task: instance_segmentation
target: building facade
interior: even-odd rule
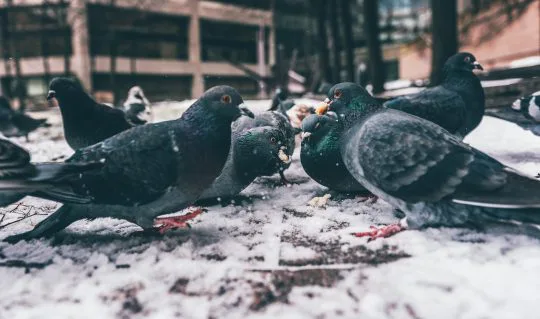
[[[152,99],[179,99],[199,96],[206,88],[226,83],[239,89],[244,95],[253,96],[259,92],[259,83],[228,62],[235,61],[264,77],[269,76],[270,68],[276,61],[274,20],[270,0],[255,1],[241,0],[217,1],[185,0],[4,0],[0,2],[0,45],[4,58],[0,60],[0,75],[4,92],[11,90],[13,79],[19,79],[25,83],[29,96],[45,95],[48,81],[54,76],[68,74],[76,76],[87,90],[96,93],[110,92],[114,86],[116,92],[123,94],[134,84],[141,85]]]

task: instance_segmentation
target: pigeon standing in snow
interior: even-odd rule
[[[30,163],[30,154],[24,149],[10,141],[0,136],[0,206],[5,206],[17,201],[27,195],[33,195],[52,200],[61,200],[68,203],[89,203],[90,197],[84,194],[74,194],[71,184],[78,181],[80,174],[89,171],[97,169],[101,167],[103,163],[97,162],[85,163],[48,163],[34,164]]]
[[[309,116],[303,120],[302,125],[301,163],[306,173],[318,183],[331,189],[339,192],[348,193],[364,193],[368,191],[350,174],[345,166],[341,157],[339,140],[342,132],[342,128],[335,113],[329,112],[324,115],[318,115],[314,114]]]
[[[254,119],[243,117],[232,124],[232,139],[231,148],[225,165],[220,175],[213,183],[210,188],[206,190],[200,198],[202,200],[213,198],[227,198],[237,195],[259,176],[268,176],[277,173],[286,181],[282,172],[290,166],[292,154],[294,150],[294,131],[284,116],[276,112],[267,112],[256,115]]]
[[[138,86],[133,86],[128,92],[128,96],[126,100],[123,105],[123,109],[126,114],[128,121],[134,125],[140,125],[152,122],[152,114],[151,107],[150,103],[144,94],[143,90]]]
[[[13,110],[8,100],[3,95],[0,99],[0,130],[6,137],[25,136],[28,142],[28,134],[40,127],[49,127],[50,125],[46,119],[35,119],[23,113]]]
[[[302,120],[310,114],[314,114],[315,110],[314,108],[304,104],[297,104],[294,100],[285,98],[289,95],[282,93],[285,91],[278,89],[275,94],[272,100],[272,104],[269,111],[275,111],[280,113],[284,115],[289,121],[293,127],[299,129],[295,131],[299,133]]]
[[[88,95],[79,84],[72,80],[67,78],[56,78],[51,81],[47,100],[56,99],[62,115],[65,137],[68,144],[74,150],[95,144],[126,130],[134,127],[126,118],[125,114],[122,110],[113,108],[96,102],[93,98]]]
[[[77,150],[66,162],[72,164],[92,162],[102,162],[102,167],[97,170],[81,173],[76,181],[71,185],[75,194],[79,194],[92,198],[90,204],[65,204],[27,233],[6,238],[7,242],[52,235],[77,220],[88,218],[110,217],[128,220],[146,229],[152,228],[154,221],[166,228],[185,223],[185,216],[155,219],[158,215],[170,214],[185,208],[194,203],[220,173],[225,163],[230,146],[231,134],[231,123],[243,114],[253,117],[251,112],[241,107],[243,100],[236,90],[227,86],[219,86],[206,91],[179,119],[135,127],[89,147]],[[27,178],[21,178],[22,183]]]
[[[478,126],[484,116],[485,106],[484,92],[480,81],[473,72],[474,69],[484,70],[471,53],[462,52],[450,57],[445,64],[443,70],[444,74],[442,83],[436,87],[425,89],[419,93],[394,99],[385,103],[386,107],[402,111],[423,118],[439,125],[451,133],[463,138]]]
[[[400,111],[385,108],[368,94],[364,88],[352,83],[342,83],[333,87],[328,94],[328,109],[336,112],[344,128],[340,141],[341,155],[347,169],[361,184],[374,194],[405,213],[407,217],[398,224],[379,228],[373,227],[371,231],[357,235],[375,238],[388,236],[407,227],[418,228],[429,226],[471,226],[482,228],[497,227],[521,231],[538,237],[538,229],[536,225],[540,223],[540,181],[524,176],[487,155],[466,144],[436,124]]]

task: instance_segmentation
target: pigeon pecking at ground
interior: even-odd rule
[[[10,103],[5,97],[1,96],[0,99],[0,131],[7,137],[25,136],[28,142],[28,134],[40,127],[49,127],[50,125],[46,119],[35,119],[25,114],[16,111],[11,107]]]
[[[27,195],[33,195],[52,200],[58,200],[68,203],[88,203],[91,199],[87,194],[76,194],[72,188],[72,183],[77,183],[80,174],[86,172],[94,170],[102,167],[102,162],[74,163],[44,163],[34,164],[30,163],[30,155],[26,150],[1,136],[0,137],[0,206],[5,206],[17,201]]]
[[[151,106],[149,101],[146,97],[141,87],[137,86],[133,86],[128,92],[128,96],[126,100],[123,105],[123,109],[129,122],[135,125],[140,125],[152,122],[152,113]]]
[[[379,228],[373,227],[371,231],[356,235],[374,238],[388,236],[407,227],[418,228],[430,226],[457,226],[516,231],[535,236],[539,235],[537,226],[540,222],[540,181],[524,176],[487,155],[466,144],[436,124],[400,111],[385,108],[368,94],[365,89],[353,83],[342,83],[335,86],[329,91],[327,103],[328,110],[335,111],[344,130],[340,139],[340,153],[347,169],[361,184],[374,194],[405,213],[407,217],[397,224]]]
[[[51,81],[47,100],[56,99],[62,115],[65,137],[68,144],[74,150],[95,144],[126,130],[131,129],[134,125],[127,120],[125,114],[122,110],[113,108],[106,105],[97,103],[92,97],[88,95],[78,83],[68,78],[56,78]]]
[[[91,203],[85,204],[65,204],[51,215],[41,222],[31,231],[6,238],[10,242],[52,235],[77,220],[88,218],[110,217],[128,220],[145,229],[151,229],[155,222],[164,229],[185,225],[185,220],[196,215],[200,210],[194,212],[189,216],[161,218],[156,219],[157,216],[176,212],[193,204],[221,172],[229,152],[231,136],[231,123],[242,115],[254,116],[250,111],[242,107],[243,100],[236,90],[227,86],[219,86],[206,91],[179,119],[135,127],[89,147],[77,150],[66,162],[74,165],[79,163],[102,162],[102,167],[97,170],[81,173],[76,182],[72,183],[74,193],[92,198]],[[21,178],[22,183],[27,178]]]
[[[397,98],[384,103],[386,107],[406,112],[437,124],[451,133],[463,138],[479,125],[483,117],[485,109],[485,101],[484,92],[480,81],[473,72],[474,69],[484,70],[471,53],[462,52],[450,57],[444,65],[444,76],[441,84],[435,87],[426,89],[416,94]]]
[[[284,181],[286,180],[282,172],[289,167],[294,149],[294,131],[284,116],[276,112],[267,111],[257,115],[254,119],[242,117],[232,124],[232,145],[226,163],[220,175],[213,183],[210,188],[206,190],[200,198],[200,200],[215,198],[225,199],[237,195],[254,181],[257,176],[270,176],[278,172]]]
[[[306,173],[318,183],[329,188],[331,190],[344,193],[369,193],[348,171],[343,162],[340,152],[340,145],[339,140],[342,133],[342,127],[338,121],[337,115],[333,112],[329,112],[324,115],[313,114],[303,120],[302,125],[301,163]]]

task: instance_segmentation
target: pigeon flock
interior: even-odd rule
[[[98,103],[75,81],[65,78],[56,78],[51,81],[47,98],[60,108],[66,142],[76,152],[63,163],[31,163],[29,153],[6,137],[26,135],[44,122],[32,119],[18,122],[6,99],[0,101],[0,127],[5,137],[0,139],[0,205],[7,206],[29,195],[59,202],[64,204],[30,231],[5,238],[9,242],[51,236],[78,220],[111,217],[129,221],[148,231],[163,233],[169,229],[188,227],[187,221],[202,213],[207,200],[233,198],[260,176],[280,175],[283,184],[289,184],[284,173],[291,163],[292,155],[301,136],[300,158],[303,168],[310,177],[333,192],[384,201],[391,205],[402,219],[397,223],[354,234],[371,240],[392,235],[407,228],[419,229],[439,226],[484,229],[492,227],[535,236],[540,236],[540,182],[522,174],[463,142],[463,138],[478,126],[485,112],[484,89],[472,70],[483,69],[472,54],[463,52],[450,57],[445,65],[442,84],[413,95],[396,98],[383,103],[356,83],[338,83],[328,90],[327,98],[316,107],[296,104],[285,90],[277,90],[269,110],[255,115],[248,109],[239,93],[230,86],[219,86],[209,89],[177,119],[152,124],[151,106],[140,87],[132,87],[122,107],[112,107]],[[539,94],[515,102],[512,108],[527,117],[540,121]],[[188,215],[159,217],[190,208]]]

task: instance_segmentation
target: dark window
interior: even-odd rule
[[[118,8],[92,4],[89,8],[90,42],[91,55],[111,55],[112,50],[115,56],[143,58],[152,58],[188,60],[188,25],[189,19],[185,17],[150,13],[143,11]]]
[[[200,25],[201,29],[202,57],[202,61],[223,61],[227,59],[231,59],[238,62],[245,63],[256,63],[257,59],[257,43],[256,41],[258,26],[250,26],[231,23],[220,22],[201,19]]]

